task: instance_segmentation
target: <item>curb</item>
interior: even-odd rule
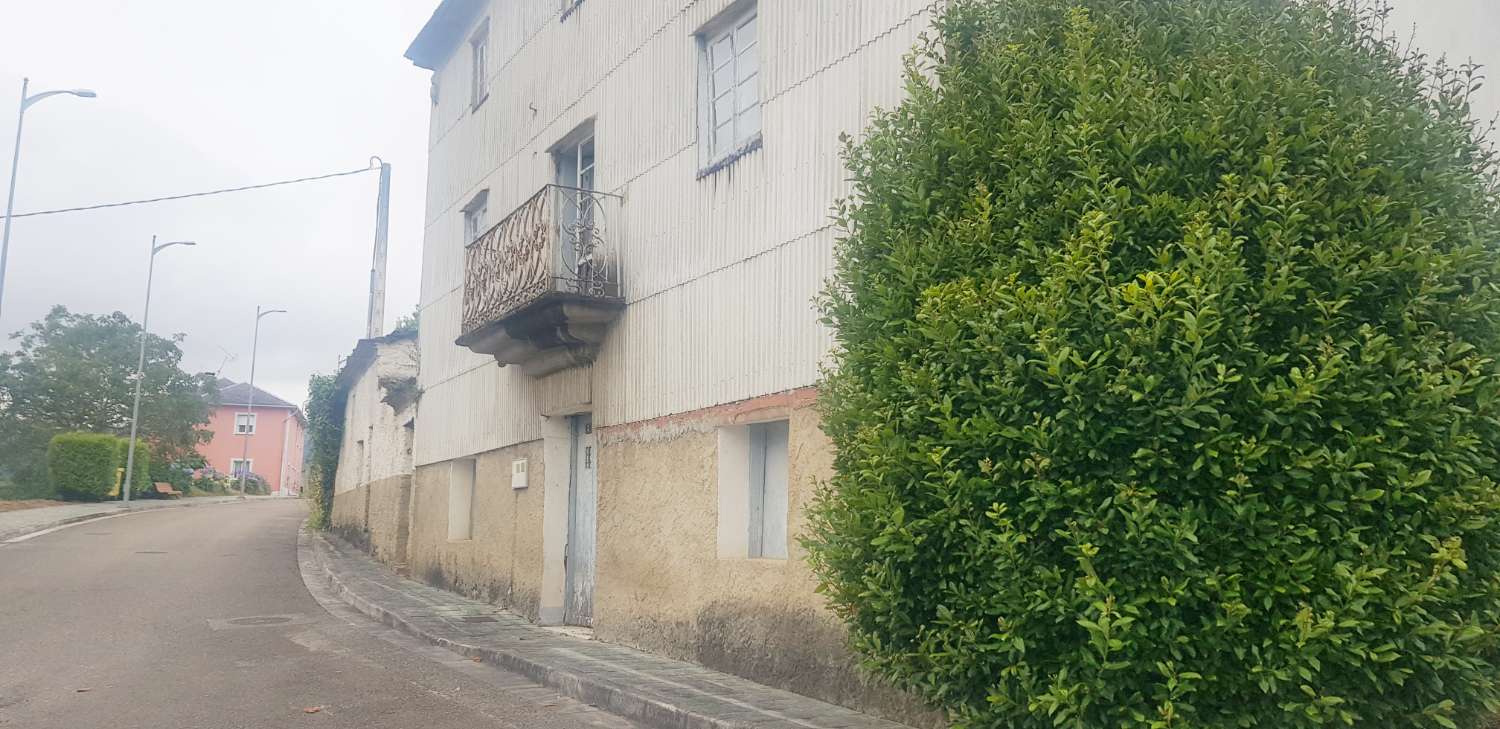
[[[247,501],[246,497],[241,496],[235,498],[202,503],[188,502],[172,502],[143,508],[138,506],[122,506],[109,511],[73,516],[53,521],[37,526],[28,527],[23,531],[8,533],[0,533],[0,546],[21,542],[61,528],[78,524],[105,519],[167,509],[240,503]]]
[[[744,721],[705,715],[668,702],[632,693],[627,690],[587,675],[550,667],[532,658],[509,650],[476,646],[433,634],[390,610],[355,593],[346,586],[330,562],[328,553],[337,549],[320,534],[312,533],[307,545],[315,563],[325,575],[333,595],[357,611],[378,622],[435,645],[523,675],[535,682],[624,718],[662,729],[745,729],[757,725],[768,728],[766,715],[746,716]],[[791,724],[818,729],[820,725],[807,723],[786,717]]]

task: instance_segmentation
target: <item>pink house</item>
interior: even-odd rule
[[[199,453],[211,468],[225,474],[238,475],[243,468],[265,479],[273,495],[295,496],[301,493],[305,419],[298,407],[258,388],[254,390],[253,409],[250,396],[251,386],[220,378],[220,403],[212,415],[209,426],[215,435],[210,442],[199,447]],[[249,438],[248,459],[244,459],[246,438]]]

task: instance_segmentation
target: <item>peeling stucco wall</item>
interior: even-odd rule
[[[816,583],[797,538],[806,525],[805,511],[818,485],[832,474],[832,447],[820,428],[810,389],[667,418],[601,430],[597,578],[594,624],[598,638],[685,660],[821,699],[920,725],[938,725],[937,718],[911,697],[863,678],[846,648],[846,633],[815,592]],[[718,428],[781,419],[789,420],[788,560],[718,557]]]
[[[918,726],[941,726],[941,720],[912,697],[863,677],[846,646],[846,630],[825,607],[797,539],[806,526],[805,510],[820,483],[832,475],[833,448],[821,430],[811,387],[684,414],[598,429],[598,531],[593,623],[597,638],[692,662]],[[409,574],[430,584],[505,606],[537,622],[555,610],[566,522],[568,470],[566,417],[544,423],[545,439],[476,455],[471,540],[449,540],[449,488],[456,460],[418,467],[414,477],[409,542]],[[777,420],[788,420],[788,559],[723,556],[720,494],[721,430]],[[511,489],[512,462],[528,460],[528,489]]]
[[[396,475],[334,495],[331,525],[335,532],[348,541],[366,550],[377,559],[391,566],[399,573],[406,574],[410,517],[409,509],[412,479],[411,475]]]
[[[416,469],[409,548],[410,575],[430,584],[510,608],[534,620],[539,618],[541,588],[543,543],[542,534],[545,474],[540,441],[503,448],[476,456],[475,486],[472,507],[472,539],[461,541],[448,540],[448,502],[451,461]],[[518,459],[528,459],[528,489],[511,489],[512,462]]]

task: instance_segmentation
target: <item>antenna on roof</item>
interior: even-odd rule
[[[221,345],[219,347],[225,356],[224,357],[215,373],[215,378],[217,379],[221,377],[222,371],[228,362],[234,361],[238,358]]]

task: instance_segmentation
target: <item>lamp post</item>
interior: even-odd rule
[[[256,364],[256,355],[258,347],[258,332],[261,319],[272,314],[288,312],[278,309],[262,311],[258,305],[253,336],[251,370],[247,403],[247,412],[253,424],[253,411],[255,391],[254,387]],[[239,487],[240,495],[244,495],[249,469],[248,451],[252,434],[249,423],[244,434],[241,463],[241,470]]]
[[[4,284],[7,261],[20,149],[26,109],[34,104],[48,97],[59,95],[70,95],[82,98],[95,98],[97,93],[86,89],[61,90],[42,92],[28,96],[29,78],[23,78],[20,107],[18,113],[16,135],[4,226],[3,238],[0,242],[0,302],[3,302]]]
[[[134,377],[135,383],[130,435],[127,451],[127,461],[124,481],[121,487],[122,499],[127,505],[130,500],[130,491],[133,484],[133,469],[144,374],[144,366],[146,343],[148,332],[151,293],[154,276],[154,264],[156,255],[167,248],[175,246],[196,246],[194,241],[176,241],[158,244],[154,235],[152,239],[140,340],[138,366]]]

